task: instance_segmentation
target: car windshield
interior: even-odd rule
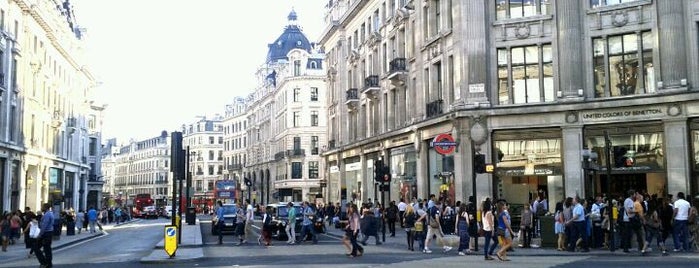
[[[224,210],[224,214],[236,214],[237,211],[236,206],[227,206],[225,205],[223,206]]]
[[[277,215],[282,218],[284,218],[288,217],[288,213],[289,209],[287,206],[280,206],[276,209],[278,209],[278,211]],[[301,207],[302,206],[293,206],[296,208],[296,212],[297,216],[300,215]]]

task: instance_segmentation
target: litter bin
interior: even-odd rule
[[[558,238],[554,231],[554,216],[539,216],[540,225],[540,229],[541,247],[552,247],[550,248],[556,247]]]
[[[52,234],[53,234],[52,240],[60,240],[61,233],[62,231],[62,220],[59,218],[55,218],[54,220],[53,227],[54,229]]]
[[[66,227],[67,229],[66,234],[67,236],[71,236],[75,235],[75,221],[69,221],[66,223]]]
[[[196,208],[194,207],[188,207],[186,213],[186,223],[189,225],[195,225],[196,223]]]

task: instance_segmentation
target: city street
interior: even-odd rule
[[[574,253],[563,253],[550,249],[518,249],[510,255],[511,262],[491,261],[484,261],[481,254],[462,256],[457,256],[455,250],[445,254],[433,246],[433,254],[407,251],[404,246],[405,235],[399,232],[396,237],[386,237],[386,242],[379,246],[373,245],[374,240],[370,238],[369,245],[365,246],[365,255],[357,258],[347,258],[339,236],[340,230],[331,227],[328,234],[321,234],[317,246],[307,242],[301,245],[288,245],[282,241],[273,241],[273,247],[266,248],[253,241],[241,246],[235,246],[236,240],[230,235],[225,236],[223,245],[217,245],[217,237],[210,234],[210,216],[201,216],[200,220],[204,253],[204,258],[189,260],[170,260],[154,263],[140,263],[140,259],[154,251],[163,251],[155,246],[163,238],[162,227],[169,224],[169,220],[164,219],[139,221],[111,228],[107,234],[56,250],[54,254],[54,267],[166,267],[337,267],[464,267],[465,263],[470,267],[627,267],[635,266],[652,267],[696,267],[699,256],[693,252],[662,257],[658,252],[653,252],[650,256],[642,257],[635,254],[612,253],[600,250],[582,254]],[[36,258],[16,260],[1,264],[0,267],[38,267]]]

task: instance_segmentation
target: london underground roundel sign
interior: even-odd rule
[[[443,133],[436,136],[433,140],[431,144],[431,145],[435,150],[438,154],[446,155],[450,154],[454,152],[455,148],[458,144],[450,134]]]

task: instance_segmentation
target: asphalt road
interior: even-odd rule
[[[203,248],[205,257],[198,260],[170,262],[159,264],[143,264],[139,262],[140,258],[151,253],[155,246],[162,238],[162,227],[170,222],[164,219],[156,220],[146,220],[113,229],[106,235],[56,251],[54,255],[54,267],[204,267],[304,267],[317,268],[374,267],[447,267],[490,268],[494,267],[582,267],[699,267],[699,255],[694,253],[665,256],[654,255],[642,257],[634,254],[611,256],[577,255],[555,256],[512,256],[510,262],[484,261],[482,255],[457,256],[455,252],[444,253],[433,248],[434,253],[428,254],[407,251],[404,247],[395,244],[371,245],[365,246],[365,256],[354,258],[345,257],[345,250],[339,238],[320,234],[318,244],[287,245],[282,241],[274,241],[274,246],[267,248],[259,245],[255,242],[240,246],[232,245],[236,242],[232,235],[226,235],[224,245],[217,245],[217,237],[211,235],[207,218],[202,217],[202,236],[205,241]],[[0,267],[38,267],[36,259],[19,260],[11,263],[4,263],[0,251]]]

